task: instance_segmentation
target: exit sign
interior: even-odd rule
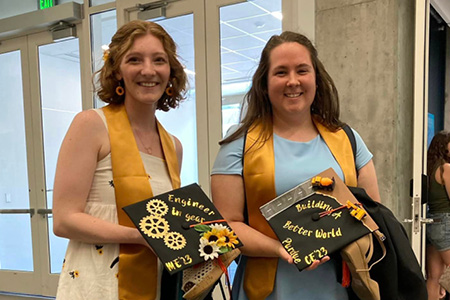
[[[41,10],[49,8],[54,6],[55,4],[55,0],[38,0],[39,9]]]

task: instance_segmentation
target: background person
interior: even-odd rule
[[[427,218],[435,219],[433,223],[427,225],[426,229],[427,233],[427,281],[428,299],[433,300],[440,299],[442,296],[439,280],[444,271],[445,267],[450,265],[450,167],[450,133],[447,131],[439,131],[433,138],[428,149],[427,156],[427,169],[429,189],[428,190],[428,209]]]
[[[363,187],[374,200],[379,201],[378,186],[372,156],[359,135],[354,131],[357,145],[356,166],[350,144],[344,131],[340,129],[344,124],[339,120],[339,103],[338,94],[333,81],[318,58],[317,52],[309,39],[298,33],[284,32],[272,37],[263,49],[258,67],[253,77],[251,89],[246,96],[247,111],[241,125],[234,129],[221,143],[221,147],[212,171],[212,196],[214,203],[244,244],[241,250],[244,255],[239,264],[233,284],[234,299],[325,299],[347,299],[347,292],[338,281],[338,272],[335,261],[327,256],[313,263],[306,271],[300,272],[292,263],[292,259],[283,247],[260,212],[259,207],[302,182],[330,167],[349,185]]]
[[[70,239],[58,285],[57,299],[160,299],[162,266],[144,239],[125,214],[122,207],[171,190],[180,186],[179,176],[182,159],[182,146],[178,139],[166,132],[156,119],[155,114],[156,108],[165,111],[177,107],[184,94],[187,80],[182,66],[177,58],[175,43],[165,30],[155,22],[133,21],[121,27],[115,34],[104,57],[105,62],[99,73],[99,87],[97,92],[100,99],[109,104],[105,108],[83,111],[75,117],[61,146],[55,178],[53,211],[54,221],[54,234]]]

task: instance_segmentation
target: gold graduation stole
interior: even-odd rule
[[[249,226],[274,239],[278,239],[269,224],[260,212],[259,207],[270,201],[276,197],[275,185],[275,164],[273,140],[273,132],[270,133],[270,138],[264,142],[258,140],[262,129],[262,125],[258,124],[248,130],[245,144],[243,173]],[[278,261],[278,258],[252,257],[247,257],[247,261],[244,276],[244,290],[249,300],[260,300],[265,299],[272,293],[274,285]],[[344,173],[346,184],[350,186],[357,186],[357,181],[355,164],[351,144],[343,129],[333,132],[318,122],[314,121],[317,129]]]
[[[153,197],[152,189],[139,152],[124,105],[110,105],[103,108],[108,127],[111,149],[111,157],[118,218],[119,224],[130,227],[135,227],[122,208],[125,206]],[[119,300],[143,300],[156,299],[157,291],[157,277],[158,271],[157,256],[145,246],[134,244],[120,244],[119,269],[118,281],[119,295]],[[158,129],[164,155],[173,188],[175,189],[180,187],[179,167],[173,140],[161,125],[157,122]]]

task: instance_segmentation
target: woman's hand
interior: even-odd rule
[[[294,264],[293,259],[288,253],[285,249],[281,243],[280,242],[279,249],[279,257],[284,260],[290,264]]]
[[[319,260],[316,260],[308,267],[304,269],[310,271],[315,269],[320,265],[330,260],[330,257],[328,256],[324,256],[323,258]]]

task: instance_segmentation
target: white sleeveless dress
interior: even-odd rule
[[[97,299],[108,300],[118,300],[118,270],[119,244],[88,244],[70,239],[60,276],[56,299],[61,300],[93,300]],[[111,163],[111,153],[98,162],[95,172],[91,188],[86,204],[85,213],[113,223],[118,223],[113,177]],[[165,160],[140,152],[146,172],[150,175],[149,179],[154,196],[172,190],[171,182]],[[159,261],[158,272],[158,286],[159,288],[162,271],[162,265]],[[106,127],[106,122],[102,109],[94,109],[103,120]],[[158,300],[160,292],[158,287]]]

